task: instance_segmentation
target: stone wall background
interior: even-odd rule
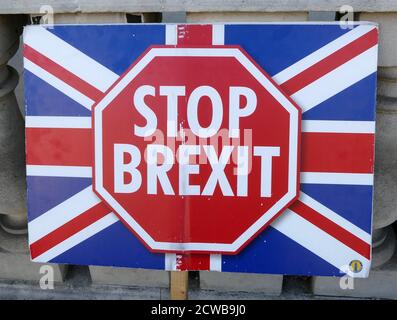
[[[115,1],[111,2],[87,0],[73,1],[47,0],[54,13],[54,23],[194,22],[253,22],[276,21],[335,21],[340,15],[338,11],[342,5],[352,5],[355,20],[373,21],[379,23],[380,33],[376,145],[374,221],[373,232],[373,267],[369,278],[356,280],[353,290],[342,290],[339,285],[339,279],[323,277],[291,277],[275,275],[237,274],[203,272],[191,272],[191,298],[233,297],[236,292],[241,296],[259,298],[271,295],[296,298],[322,296],[385,298],[397,298],[397,262],[395,233],[397,216],[397,54],[397,1],[309,1],[303,2],[285,1],[246,1],[208,0],[199,2],[166,0],[160,1]],[[3,0],[0,4],[0,224],[0,298],[7,295],[1,292],[14,292],[16,298],[24,296],[21,288],[29,288],[41,297],[51,297],[51,293],[37,293],[41,265],[30,262],[28,255],[26,224],[24,149],[24,124],[23,71],[20,40],[20,33],[24,24],[39,22],[43,13],[41,0]],[[127,297],[140,298],[168,298],[169,274],[165,271],[150,271],[115,268],[64,266],[54,265],[56,285],[60,296],[73,293],[73,298],[85,298],[97,295],[110,298],[120,298],[120,290],[127,290]]]

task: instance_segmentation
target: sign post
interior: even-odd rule
[[[189,271],[171,271],[170,276],[170,298],[173,300],[187,300],[188,298]]]

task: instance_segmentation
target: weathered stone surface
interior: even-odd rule
[[[93,283],[97,284],[120,285],[132,286],[147,287],[169,287],[169,272],[166,271],[156,270],[132,269],[124,268],[102,267],[98,266],[91,266],[89,267],[92,280]]]
[[[157,12],[153,13],[142,13],[141,15],[141,19],[142,23],[156,23],[161,22],[162,18],[161,13],[156,13]]]
[[[25,234],[11,234],[5,231],[0,226],[0,279],[16,280],[39,281],[43,274],[40,273],[40,268],[44,265],[49,265],[53,267],[54,282],[61,282],[64,280],[67,270],[67,266],[61,265],[36,263],[31,261],[29,251],[27,235]]]
[[[127,23],[126,15],[123,13],[97,13],[93,14],[75,13],[63,13],[59,14],[54,14],[54,23],[61,24],[68,24],[73,23],[80,24],[111,23]]]
[[[395,53],[397,48],[395,37],[397,30],[397,13],[361,13],[359,17],[362,20],[367,20],[379,23],[379,60],[378,81],[378,92],[379,96],[377,110],[377,117],[375,171],[374,226],[375,229],[381,228],[391,224],[397,220],[397,177],[397,64],[397,57]],[[393,245],[395,245],[393,241],[389,241],[386,248],[384,244],[382,251],[378,252],[379,262],[384,263],[385,259],[389,256]],[[377,259],[373,262],[377,265]]]
[[[370,272],[369,278],[365,279],[353,279],[353,289],[340,289],[340,278],[326,277],[313,277],[312,283],[313,293],[316,295],[337,296],[350,297],[379,298],[384,298],[397,299],[397,255],[395,255],[392,260],[381,268],[375,269]]]
[[[151,12],[166,11],[170,12],[183,11],[197,12],[220,11],[257,11],[261,12],[266,11],[272,12],[279,11],[338,11],[341,6],[348,4],[354,8],[357,12],[390,11],[397,11],[397,0],[350,0],[347,4],[345,0],[330,0],[326,1],[310,0],[303,1],[289,0],[281,0],[277,1],[271,0],[203,0],[199,1],[193,0],[186,0],[182,1],[178,0],[115,0],[111,1],[87,0],[76,0],[72,1],[64,0],[47,0],[44,3],[53,7],[56,12]],[[43,4],[42,0],[2,0],[2,4],[0,9],[0,13],[40,13],[40,8]]]
[[[19,76],[18,77],[18,83],[14,91],[16,98],[18,104],[19,110],[23,117],[25,117],[25,108],[24,91],[23,62],[23,48],[22,35],[20,38],[19,47],[17,51],[11,59],[9,60],[8,65],[15,69],[17,72]]]
[[[40,263],[36,263],[31,261],[29,255],[26,253],[20,253],[0,252],[0,279],[16,280],[39,281],[43,274],[40,273],[40,269],[44,264]],[[54,273],[54,282],[62,282],[66,274],[67,266],[61,265],[49,264],[45,264],[53,267]]]
[[[21,232],[26,232],[26,208],[25,163],[24,140],[24,123],[15,97],[14,90],[18,82],[18,74],[14,69],[6,65],[9,60],[15,53],[19,44],[19,36],[21,32],[21,27],[24,21],[23,17],[17,16],[0,16],[0,161],[1,165],[0,174],[0,224],[6,229],[10,231]]]
[[[376,268],[380,267],[386,264],[392,257],[395,251],[396,247],[396,238],[395,233],[392,226],[390,226],[380,229],[374,229],[372,237],[373,237],[372,250],[372,260],[371,267]]]
[[[188,12],[186,15],[187,22],[207,22],[211,23],[216,22],[263,22],[286,21],[306,21],[308,16],[307,12],[280,12],[276,13],[260,12],[221,12],[223,13],[215,12],[204,12],[196,13]]]
[[[219,272],[200,271],[200,288],[206,290],[215,290],[233,292],[239,291],[246,292],[260,292],[267,295],[281,295],[283,276],[279,275],[269,275],[255,274]]]
[[[18,280],[39,281],[43,274],[40,274],[40,268],[45,264],[32,262],[29,255],[28,241],[26,235],[22,235],[9,234],[0,228],[0,279]],[[46,265],[51,265],[54,271],[54,281],[59,282],[63,281],[67,270],[67,266],[51,264]]]
[[[186,13],[184,12],[163,12],[162,15],[162,22],[165,23],[185,23],[186,21]]]
[[[397,67],[379,67],[378,70],[378,95],[385,97],[388,97],[397,98]]]
[[[329,12],[325,11],[321,12],[316,11],[312,11],[308,13],[308,20],[311,21],[335,21],[336,16],[336,12]]]
[[[20,281],[0,281],[0,300],[169,300],[169,289],[161,288],[140,288],[136,287],[110,286],[72,285],[67,282],[54,284],[54,289],[48,290],[42,290],[36,283],[27,283]]]
[[[7,252],[16,253],[29,254],[28,238],[26,234],[11,234],[0,227],[0,252]]]
[[[22,31],[22,27],[26,22],[26,17],[18,15],[15,16],[11,15],[1,15],[0,18],[0,65],[5,65],[15,53],[17,51],[19,44],[19,36]],[[2,76],[0,78],[0,82],[6,81],[6,77]]]
[[[377,115],[375,153],[375,178],[374,215],[373,226],[375,230],[389,225],[397,219],[397,142],[397,99],[389,99],[378,97]]]
[[[360,13],[359,18],[362,21],[368,21],[375,22],[379,24],[379,60],[378,65],[384,67],[393,67],[397,66],[397,55],[395,54],[397,49],[397,44],[395,40],[395,36],[397,32],[397,12],[388,12],[386,13]]]

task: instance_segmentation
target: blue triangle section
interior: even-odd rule
[[[304,120],[342,120],[375,121],[376,83],[377,80],[375,72],[351,86],[330,98],[313,108],[303,113],[302,118]]]
[[[87,109],[52,86],[39,78],[32,73],[25,69],[24,72],[25,99],[26,113],[27,116],[91,116],[91,112]]]
[[[111,266],[138,268],[157,269],[164,270],[165,266],[165,255],[158,253],[152,253],[119,221],[60,255],[50,261],[51,263],[72,264],[88,265]]]
[[[373,193],[373,186],[351,185],[339,185],[317,184],[301,184],[301,190],[313,198],[360,228],[371,234],[372,199]]]
[[[248,24],[244,25],[236,24],[225,25],[225,44],[230,45],[239,45],[250,54],[250,55],[268,74],[272,76],[283,70],[313,52],[339,37],[351,30],[342,29],[339,25],[321,24],[261,24],[256,25]]]
[[[92,178],[80,178],[58,177],[27,176],[28,196],[28,208],[29,222],[42,214],[89,186],[92,182]]]
[[[237,255],[222,255],[222,271],[233,272],[263,273],[291,275],[304,275],[309,276],[313,275],[334,276],[342,276],[338,269],[313,253],[270,226]]]
[[[150,24],[140,25],[126,24],[124,25],[92,25],[56,26],[48,30],[82,52],[114,72],[120,75],[151,45],[161,45],[165,43],[165,25]]]

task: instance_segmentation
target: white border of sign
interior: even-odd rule
[[[95,176],[95,190],[117,213],[144,241],[148,246],[154,250],[171,251],[191,251],[232,253],[237,251],[290,202],[297,194],[298,133],[299,123],[299,113],[297,109],[262,72],[248,58],[242,51],[237,48],[184,48],[167,47],[163,48],[151,48],[142,59],[126,73],[122,79],[118,82],[96,106],[94,110],[94,114]],[[290,114],[290,126],[289,139],[290,143],[289,152],[288,192],[266,212],[240,236],[232,243],[184,243],[158,242],[153,239],[137,222],[108,192],[103,186],[102,137],[102,112],[139,73],[156,57],[167,57],[165,56],[182,57],[234,57],[251,73],[258,82],[262,84],[265,88]]]

